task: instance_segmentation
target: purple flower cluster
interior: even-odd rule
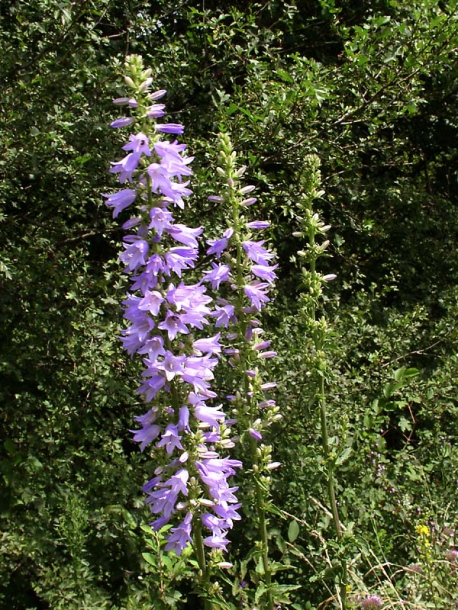
[[[257,316],[270,300],[269,292],[275,282],[277,265],[272,263],[275,254],[266,246],[265,240],[256,238],[256,233],[270,227],[270,222],[263,220],[246,221],[245,210],[258,201],[251,195],[256,187],[252,185],[238,187],[238,181],[246,168],[235,169],[234,164],[235,155],[229,138],[224,133],[221,137],[221,158],[226,168],[217,168],[218,173],[226,179],[223,194],[209,197],[210,201],[231,205],[232,219],[230,225],[219,239],[207,240],[207,255],[214,255],[218,261],[212,263],[212,268],[204,273],[203,282],[208,283],[213,290],[226,290],[227,298],[217,298],[217,305],[211,315],[215,318],[215,326],[229,330],[225,338],[229,341],[235,340],[235,345],[224,349],[225,354],[230,357],[229,362],[233,368],[242,366],[241,373],[246,376],[245,396],[229,397],[239,417],[239,425],[256,441],[262,441],[262,430],[280,418],[275,401],[266,399],[264,393],[276,387],[275,382],[263,383],[255,363],[277,356],[270,348],[270,342],[261,339],[263,331]],[[278,462],[271,462],[270,452],[266,450],[263,462],[265,472],[280,466]]]
[[[173,550],[179,555],[190,542],[193,522],[197,518],[210,534],[203,541],[208,547],[226,549],[226,533],[239,518],[235,487],[230,487],[228,480],[241,465],[239,461],[221,457],[218,450],[232,447],[229,425],[220,405],[215,405],[216,394],[211,389],[218,354],[221,350],[220,335],[196,339],[194,334],[208,326],[212,317],[216,319],[216,326],[222,325],[233,316],[230,308],[223,313],[224,307],[211,310],[212,300],[202,282],[186,283],[183,278],[188,270],[193,270],[198,256],[198,240],[203,228],[190,228],[174,220],[173,208],[183,209],[189,195],[190,157],[185,156],[186,144],[161,140],[160,133],[181,134],[184,128],[176,123],[155,125],[150,122],[164,115],[164,105],[155,103],[166,91],[147,92],[152,80],[147,78],[137,87],[138,95],[134,98],[117,98],[113,103],[141,111],[141,129],[131,135],[123,149],[127,154],[119,161],[112,163],[111,172],[117,174],[120,183],[129,187],[104,197],[115,218],[129,206],[137,206],[133,216],[122,225],[129,232],[123,239],[124,250],[120,256],[132,284],[124,304],[124,316],[128,324],[121,337],[124,348],[131,355],[138,354],[143,358],[144,368],[138,392],[150,406],[146,413],[136,418],[140,428],[132,432],[142,451],[149,445],[153,446],[156,457],[162,455],[162,465],[155,470],[155,476],[143,487],[154,520],[151,525],[156,531],[171,521],[179,524],[170,530],[166,550]],[[110,126],[117,128],[135,124],[132,116],[115,120]]]
[[[254,241],[250,238],[242,242],[243,249],[247,258],[250,262],[250,267],[244,277],[243,290],[249,302],[242,312],[248,314],[260,311],[270,299],[268,293],[270,286],[274,283],[276,276],[275,271],[278,265],[270,266],[270,261],[274,258],[274,254],[264,246],[264,240]],[[233,286],[235,279],[230,265],[223,263],[213,263],[211,271],[207,271],[204,275],[203,281],[209,283],[213,289],[219,289],[221,282],[228,282]],[[234,242],[233,238],[234,228],[228,228],[220,239],[206,241],[210,247],[206,250],[208,255],[214,254],[218,259]],[[227,327],[230,321],[237,323],[233,308],[227,300],[219,299],[219,305],[213,314],[217,319],[217,326],[223,326]],[[261,230],[269,227],[270,223],[266,221],[256,221],[245,224],[246,228],[250,230]]]
[[[361,602],[361,608],[367,610],[375,610],[382,607],[383,606],[383,602],[381,598],[377,595],[367,595]]]

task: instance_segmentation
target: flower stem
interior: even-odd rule
[[[329,446],[327,420],[327,416],[325,394],[325,381],[323,376],[320,377],[318,399],[320,410],[321,431],[323,452],[326,465],[328,496],[333,517],[333,521],[337,538],[340,542],[343,536],[335,492],[333,466]],[[345,560],[342,558],[341,566],[342,574],[340,588],[340,597],[343,609],[346,607],[347,583],[347,568]]]
[[[205,552],[202,535],[202,527],[199,520],[194,527],[194,545],[200,570],[201,574],[201,580],[204,590],[204,610],[213,610],[213,604],[207,597],[209,590],[209,585],[210,585],[208,568],[206,563]]]
[[[325,397],[325,384],[324,379],[322,376],[319,383],[319,393],[318,397],[320,410],[321,429],[323,452],[327,468],[327,485],[329,500],[331,507],[336,534],[339,541],[342,537],[342,530],[338,510],[336,499],[334,483],[333,469],[331,461],[329,446],[327,422],[326,402]]]
[[[326,333],[326,323],[324,319],[317,319],[317,310],[322,294],[322,281],[316,270],[316,260],[324,253],[325,246],[316,245],[316,236],[324,234],[323,224],[313,212],[312,202],[319,193],[318,189],[320,184],[319,161],[311,158],[308,175],[305,183],[307,191],[305,194],[302,206],[305,212],[304,227],[304,233],[308,238],[308,249],[307,256],[309,264],[309,294],[306,298],[305,310],[311,330],[312,340],[316,356],[316,369],[318,377],[316,394],[320,415],[321,438],[323,455],[325,464],[327,494],[331,509],[336,536],[338,541],[342,541],[343,535],[336,497],[334,478],[334,458],[330,448],[328,430],[325,386],[326,372],[326,360],[324,352]],[[341,565],[341,577],[339,590],[341,607],[346,609],[347,581],[347,569],[346,562],[342,558]]]
[[[271,571],[269,557],[267,526],[266,516],[264,506],[264,492],[256,471],[254,475],[256,506],[258,521],[259,532],[261,540],[261,555],[264,573],[264,580],[267,591],[267,610],[274,610],[274,605],[271,590]],[[250,438],[250,445],[252,457],[253,470],[256,470],[258,466],[257,451],[257,445],[254,438]]]

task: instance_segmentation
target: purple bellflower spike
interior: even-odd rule
[[[189,419],[190,415],[188,406],[184,406],[180,408],[179,412],[178,429],[185,432],[190,432],[191,430],[189,424]]]
[[[175,247],[166,252],[165,257],[166,265],[165,270],[170,276],[173,272],[181,278],[182,271],[194,267],[194,262],[197,258],[197,254],[194,248]]]
[[[116,98],[112,100],[112,102],[113,104],[121,106],[128,105],[130,101],[135,102],[136,105],[138,105],[136,101],[134,99],[130,100],[130,98],[126,97],[119,97],[121,98]]]
[[[167,300],[172,306],[173,304],[178,312],[185,310],[200,308],[204,313],[211,313],[209,308],[201,309],[212,301],[211,297],[205,294],[206,288],[199,285],[194,285],[186,286],[182,281],[177,288],[171,285],[167,293]]]
[[[147,167],[147,172],[151,180],[152,186],[152,191],[157,194],[161,194],[167,197],[172,197],[173,195],[171,180],[166,168],[161,165],[157,163],[152,163]]]
[[[161,166],[166,169],[169,176],[173,178],[178,178],[179,184],[184,176],[188,176],[192,175],[192,170],[187,166],[193,161],[193,157],[177,157],[168,149],[159,149],[162,153]]]
[[[203,524],[215,534],[222,534],[224,530],[228,529],[227,521],[214,515],[206,513],[207,514],[203,514],[201,519]]]
[[[118,98],[114,104],[141,109],[141,132],[131,133],[123,149],[127,154],[119,161],[112,163],[110,171],[122,185],[127,181],[133,186],[105,196],[115,218],[130,205],[134,216],[122,225],[130,233],[124,237],[120,259],[130,280],[129,293],[123,304],[127,327],[120,332],[123,346],[130,355],[140,354],[144,365],[137,393],[152,406],[144,415],[135,418],[140,427],[131,431],[142,452],[149,445],[154,455],[161,453],[168,462],[155,470],[155,476],[143,487],[154,519],[151,526],[158,530],[172,520],[166,551],[173,550],[179,555],[191,542],[192,522],[201,513],[190,501],[184,521],[180,514],[187,505],[189,479],[199,482],[201,498],[207,502],[208,512],[202,523],[211,535],[207,537],[207,546],[225,549],[228,543],[225,535],[238,517],[235,488],[229,486],[228,479],[240,465],[220,459],[219,449],[234,446],[226,433],[225,416],[221,406],[210,406],[207,402],[217,397],[211,386],[218,359],[214,356],[221,353],[220,334],[202,338],[196,333],[208,325],[211,317],[216,327],[234,321],[234,308],[221,300],[215,313],[211,307],[212,300],[201,280],[188,286],[185,272],[196,267],[201,227],[191,228],[175,220],[170,208],[183,209],[192,192],[189,186],[192,157],[186,155],[186,145],[177,141],[167,142],[160,134],[181,134],[184,126],[174,123],[156,123],[165,113],[165,104],[155,103],[166,93],[162,89],[149,94],[150,75],[139,70],[126,80],[130,87],[137,88],[134,98]],[[214,287],[230,279],[230,267],[219,266],[204,280]],[[220,256],[228,245],[233,231],[228,228],[222,239],[208,245]],[[134,124],[134,118],[126,117],[112,122],[113,128]],[[158,400],[159,393],[168,393],[169,397]],[[132,64],[138,66],[138,57]]]
[[[171,198],[175,205],[184,210],[184,204],[183,197],[187,197],[191,195],[192,191],[187,188],[189,181],[181,184],[175,183],[174,182],[171,186],[172,193],[168,196]]]
[[[183,158],[180,154],[185,151],[188,145],[184,144],[180,144],[176,141],[172,143],[164,141],[154,143],[154,149],[157,155],[162,159],[170,159],[174,161],[179,164],[183,163]]]
[[[259,354],[259,358],[264,359],[268,359],[273,358],[277,356],[277,352],[273,351],[267,351]]]
[[[261,441],[262,439],[262,435],[259,431],[252,428],[249,428],[248,433],[249,431],[250,436],[256,440],[257,441]]]
[[[171,515],[175,512],[179,494],[183,494],[184,496],[188,496],[188,492],[187,485],[189,477],[189,472],[185,469],[181,469],[174,474],[168,481],[156,484],[157,491],[152,491],[148,493],[147,503],[150,504],[150,509],[153,514],[163,513],[164,519],[170,519]]]

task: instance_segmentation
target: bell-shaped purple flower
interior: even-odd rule
[[[188,544],[192,542],[191,533],[192,513],[188,512],[182,523],[177,527],[171,529],[171,534],[168,539],[168,542],[165,548],[165,551],[174,550],[179,557]]]

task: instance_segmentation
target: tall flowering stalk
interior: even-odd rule
[[[128,324],[121,337],[124,348],[132,356],[141,356],[144,367],[138,391],[146,404],[144,413],[135,418],[140,427],[132,432],[142,451],[149,447],[157,465],[154,477],[143,486],[153,518],[151,525],[156,531],[169,523],[174,524],[168,535],[167,551],[174,550],[178,556],[191,543],[195,549],[203,581],[208,581],[209,575],[204,548],[216,549],[216,556],[228,546],[227,532],[239,518],[236,491],[227,481],[242,464],[226,455],[232,445],[230,426],[211,386],[218,355],[221,351],[220,334],[197,338],[196,334],[205,329],[214,313],[206,286],[195,279],[195,262],[198,257],[198,241],[203,228],[191,228],[175,220],[192,192],[189,187],[191,157],[185,155],[186,146],[173,138],[183,133],[183,126],[175,123],[159,123],[165,113],[165,105],[157,102],[167,93],[161,90],[151,92],[151,71],[143,68],[141,57],[132,56],[127,59],[125,81],[130,90],[129,96],[115,99],[113,103],[128,110],[128,115],[111,122],[113,128],[130,127],[131,133],[123,149],[127,154],[120,160],[113,163],[110,171],[117,175],[123,189],[104,197],[115,218],[129,209],[132,216],[124,222],[123,252],[119,255],[131,284],[124,306],[124,316]]]
[[[221,205],[227,214],[227,227],[221,238],[208,241],[207,254],[217,257],[211,269],[205,273],[203,281],[220,293],[215,311],[211,314],[215,319],[216,326],[227,330],[225,334],[225,352],[232,370],[235,390],[229,397],[246,457],[244,461],[245,475],[251,478],[259,539],[256,555],[262,560],[257,569],[263,582],[261,594],[257,598],[263,600],[265,609],[273,610],[276,586],[273,582],[274,566],[269,559],[268,530],[268,511],[270,500],[269,486],[271,482],[271,471],[281,464],[272,461],[272,447],[264,442],[264,437],[272,423],[280,419],[279,409],[269,394],[276,386],[275,382],[262,380],[262,363],[277,355],[270,348],[270,342],[263,339],[263,330],[260,325],[260,312],[271,299],[269,295],[275,279],[277,265],[271,264],[275,256],[257,235],[269,227],[269,222],[261,220],[249,220],[249,212],[256,200],[252,195],[255,187],[251,185],[242,186],[241,180],[246,168],[237,166],[236,155],[228,135],[222,134],[220,138],[220,167],[216,168],[223,182],[220,194],[209,198]]]
[[[316,390],[316,400],[319,408],[322,448],[328,497],[337,539],[341,542],[343,534],[335,492],[335,471],[336,457],[331,450],[329,439],[326,397],[326,380],[328,373],[328,366],[325,349],[328,340],[329,328],[326,319],[319,311],[322,307],[323,285],[336,278],[334,274],[323,275],[317,271],[317,262],[320,257],[325,256],[329,243],[325,236],[331,227],[323,222],[313,208],[313,201],[324,194],[320,189],[321,180],[319,158],[313,154],[306,158],[303,179],[303,194],[297,205],[299,212],[298,217],[301,223],[301,229],[292,235],[306,240],[305,248],[297,253],[305,264],[302,268],[303,291],[300,298],[300,310],[307,334],[311,339],[313,354]],[[340,584],[338,592],[341,607],[346,608],[347,582],[347,570],[345,561],[342,561]]]

